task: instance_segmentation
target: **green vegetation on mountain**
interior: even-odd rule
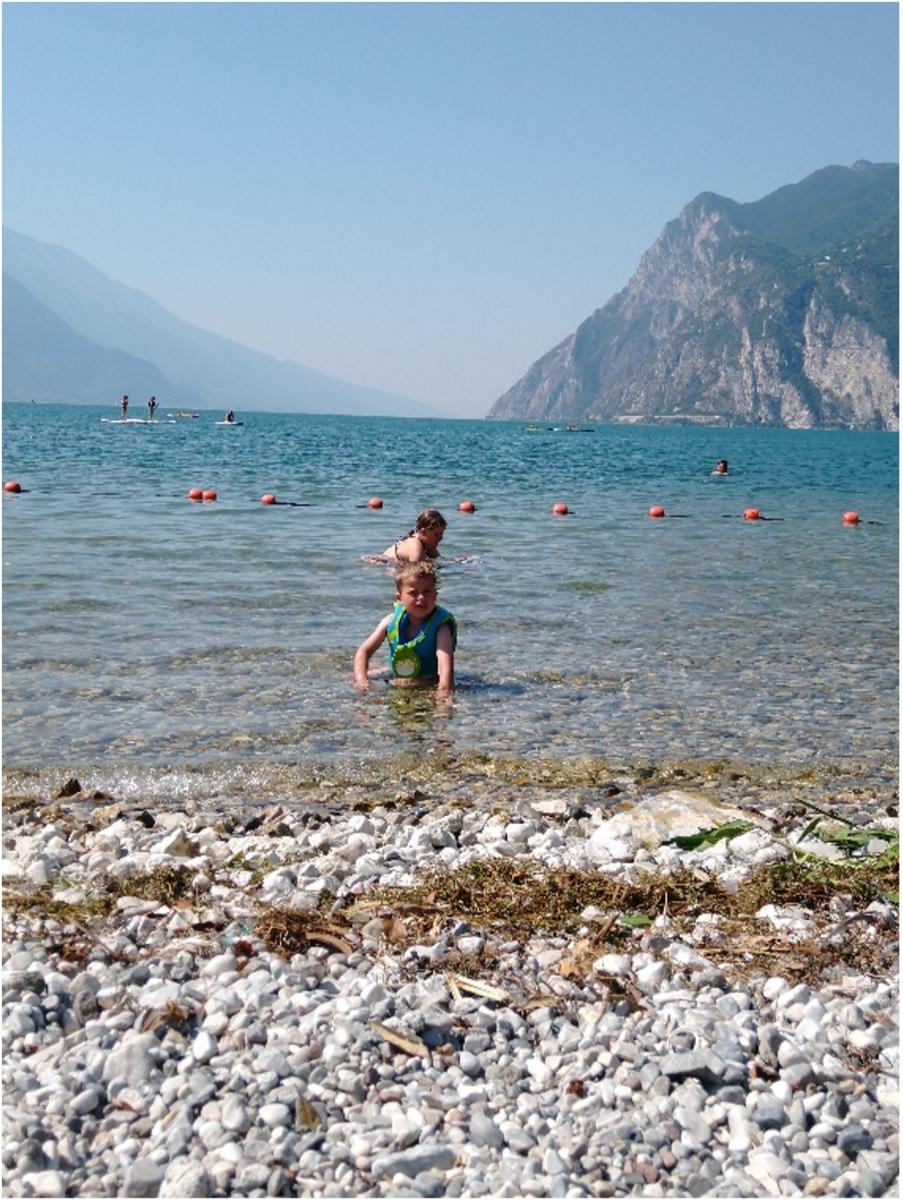
[[[860,162],[849,168],[831,166],[748,205],[703,192],[673,220],[643,258],[629,285],[583,322],[573,335],[544,355],[494,406],[489,417],[540,420],[681,420],[884,429],[898,428],[899,319],[898,254],[898,166]]]

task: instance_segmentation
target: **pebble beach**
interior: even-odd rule
[[[103,792],[88,775],[36,792],[8,783],[4,811],[3,1169],[5,1196],[323,1197],[882,1196],[896,1193],[898,1140],[897,915],[895,895],[857,896],[854,884],[887,855],[897,826],[894,791],[834,790],[829,813],[816,786],[793,812],[780,778],[767,787],[691,779],[679,787],[614,775],[579,788],[454,783],[343,786],[323,777],[318,795],[302,805],[227,806],[212,800],[144,805]],[[440,884],[470,871],[511,884],[528,879],[593,880],[620,896],[562,915],[486,917]],[[715,895],[740,903],[763,873],[800,861],[818,869],[843,868],[850,883],[777,904],[764,893],[731,916]],[[653,878],[661,886],[653,906],[625,898]],[[707,841],[691,836],[706,828],[731,832]]]

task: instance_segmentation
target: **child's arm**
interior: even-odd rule
[[[354,670],[355,682],[358,687],[365,688],[369,687],[368,671],[369,661],[375,651],[385,639],[388,626],[391,619],[391,613],[383,619],[369,636],[357,649],[354,659]]]
[[[447,621],[441,625],[436,634],[436,652],[439,682],[437,689],[437,695],[441,696],[450,694],[454,689],[454,654],[451,627]]]

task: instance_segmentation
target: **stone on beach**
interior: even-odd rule
[[[701,794],[673,789],[642,799],[625,811],[621,811],[599,825],[587,840],[586,851],[588,860],[605,862],[613,857],[624,858],[626,846],[655,848],[672,837],[693,835],[702,830],[715,828],[733,821],[749,820],[749,813]],[[610,852],[613,845],[617,853]]]

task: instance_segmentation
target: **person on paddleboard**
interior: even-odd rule
[[[121,419],[124,420],[127,418],[127,414],[129,401],[128,395],[123,395],[120,403],[121,415]]]
[[[149,422],[155,420],[155,411],[157,406],[157,402],[154,395],[152,395],[149,400],[147,405],[148,417]]]
[[[234,423],[234,410],[228,410],[225,415],[225,423]]]

